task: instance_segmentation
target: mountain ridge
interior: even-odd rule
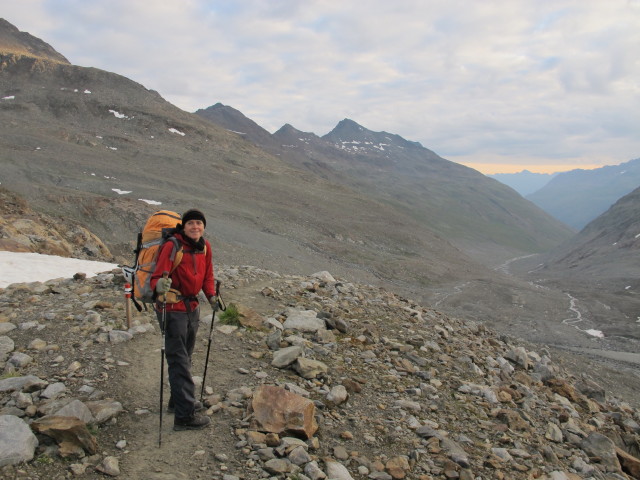
[[[527,199],[576,230],[580,230],[592,220],[608,210],[616,201],[636,188],[640,183],[640,158],[630,160],[617,165],[610,165],[590,170],[578,169],[559,173],[543,187],[537,191],[526,196]]]

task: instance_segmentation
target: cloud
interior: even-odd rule
[[[50,43],[73,63],[117,72],[154,89],[178,106],[191,112],[218,102],[233,106],[272,132],[287,122],[302,130],[324,135],[346,116],[373,130],[397,133],[451,159],[491,158],[506,162],[547,163],[571,158],[578,163],[619,163],[638,156],[640,139],[630,126],[640,124],[637,102],[640,66],[636,58],[640,43],[640,1],[560,0],[556,2],[531,2],[527,0],[473,2],[453,0],[387,2],[379,0],[363,3],[332,0],[215,2],[200,0],[149,3],[141,0],[39,0],[5,5],[6,20]]]

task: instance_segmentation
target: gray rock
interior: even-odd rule
[[[116,476],[120,475],[119,461],[116,457],[108,456],[104,458],[101,464],[96,467],[96,470],[100,471],[105,474],[111,476]]]
[[[133,334],[127,331],[115,330],[111,330],[109,333],[109,341],[112,343],[120,343],[128,341],[133,338]]]
[[[326,398],[328,403],[335,406],[341,405],[342,403],[346,402],[349,397],[349,395],[346,389],[343,385],[339,385],[332,387]]]
[[[47,387],[40,395],[41,397],[49,399],[53,399],[57,397],[66,391],[66,387],[64,383],[60,382],[56,382],[47,386]]]
[[[552,423],[548,423],[545,438],[554,442],[559,443],[563,441],[563,434],[560,428],[556,425]]]
[[[23,368],[29,364],[33,361],[33,357],[27,354],[20,352],[14,352],[8,362],[13,365],[17,368]]]
[[[123,411],[123,407],[120,402],[108,399],[106,400],[87,402],[85,405],[87,406],[94,418],[93,423],[102,424],[110,420]]]
[[[322,480],[328,476],[321,470],[316,461],[312,461],[307,464],[304,469],[304,473],[312,480]]]
[[[0,393],[6,392],[17,391],[32,392],[46,387],[48,383],[44,380],[32,375],[26,375],[28,376],[16,377],[12,377],[0,380]]]
[[[94,418],[90,410],[84,403],[79,400],[74,400],[69,403],[60,409],[55,412],[55,416],[61,416],[74,417],[88,424],[92,423],[94,422]]]
[[[326,283],[335,283],[336,281],[334,277],[327,271],[320,271],[322,272],[317,272],[311,275],[311,277],[316,278]]]
[[[270,350],[278,350],[280,347],[280,343],[282,339],[282,330],[276,328],[265,338],[265,342]]]
[[[10,322],[0,322],[0,335],[3,335],[17,328],[16,325]]]
[[[467,455],[463,448],[453,440],[447,437],[443,437],[441,440],[441,445],[447,452],[452,461],[464,468],[469,468],[471,465]]]
[[[321,329],[325,329],[325,323],[323,319],[318,318],[315,311],[307,310],[301,311],[299,310],[289,309],[287,313],[287,319],[283,325],[285,329],[297,330],[301,332],[309,332],[314,333]]]
[[[600,457],[600,464],[605,467],[606,471],[611,472],[621,472],[621,466],[618,460],[614,442],[607,437],[597,432],[593,432],[585,439],[580,444],[580,448],[590,457]]]
[[[15,345],[13,341],[10,337],[6,336],[0,336],[0,362],[5,361],[8,356],[14,349]]]
[[[311,461],[312,460],[305,447],[299,446],[296,447],[289,453],[288,458],[290,462],[296,465],[301,466]]]
[[[303,357],[299,357],[296,361],[294,368],[298,374],[302,377],[306,379],[312,379],[328,371],[328,366],[322,362],[315,360],[310,359]]]
[[[34,455],[35,450],[38,445],[38,440],[26,423],[18,417],[9,415],[0,415],[0,467],[8,465],[15,465],[23,462],[32,460]]]
[[[354,480],[345,466],[338,462],[330,461],[326,461],[326,473],[329,479],[336,480]]]
[[[291,472],[292,463],[285,459],[272,459],[265,462],[264,467],[265,470],[270,473],[276,475]]]
[[[298,346],[291,346],[276,351],[274,353],[271,365],[277,368],[284,368],[288,366],[294,362],[302,355],[304,351],[302,347]]]

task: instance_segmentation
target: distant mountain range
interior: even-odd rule
[[[493,178],[510,187],[517,191],[521,195],[526,197],[526,196],[535,192],[543,187],[553,178],[558,174],[558,172],[549,174],[534,173],[524,169],[523,171],[515,173],[500,173],[487,175],[488,177]]]
[[[545,211],[575,230],[579,230],[608,209],[619,199],[640,185],[640,158],[616,165],[603,167],[589,170],[579,169],[551,174],[538,174],[527,171],[511,174],[496,174],[488,176],[497,180],[512,188]]]
[[[578,169],[558,174],[539,190],[525,197],[530,200],[544,210],[574,229],[579,230],[601,214],[605,212],[619,199],[632,191],[640,185],[640,158],[616,165],[603,167],[591,170]]]

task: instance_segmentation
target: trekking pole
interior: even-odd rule
[[[161,447],[162,437],[163,404],[163,378],[164,368],[165,346],[166,313],[166,294],[164,294],[162,305],[161,326],[160,324],[162,338],[161,349],[160,383],[159,410],[160,414],[159,423],[159,429],[158,446]],[[163,278],[168,278],[169,273],[166,271],[163,272]]]
[[[212,341],[212,334],[215,318],[215,314],[218,309],[220,305],[220,286],[221,282],[218,280],[216,280],[216,292],[218,299],[216,303],[213,308],[213,310],[210,328],[208,342],[206,358],[205,362],[204,371],[202,379],[201,392],[200,400],[202,403],[204,393],[206,376],[209,358],[211,345]]]

